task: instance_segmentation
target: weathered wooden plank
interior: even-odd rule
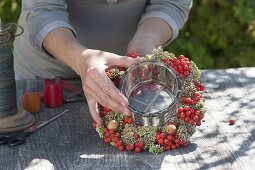
[[[252,169],[255,164],[255,96],[255,68],[245,68],[241,69],[213,70],[203,71],[202,77],[202,81],[206,87],[206,91],[204,95],[206,100],[207,113],[202,124],[192,138],[190,147],[167,152],[157,156],[144,152],[140,154],[136,154],[133,152],[120,152],[109,145],[105,144],[98,136],[96,132],[93,128],[86,103],[81,102],[65,104],[64,107],[55,109],[43,108],[40,113],[35,115],[37,121],[45,120],[48,116],[55,113],[69,108],[71,111],[53,123],[35,133],[28,138],[26,144],[13,148],[9,148],[5,146],[0,147],[0,169],[24,169],[34,158],[45,159],[52,163],[56,169],[159,169]],[[36,81],[27,81],[25,82],[18,82],[20,89],[25,88],[28,90],[41,90]],[[236,121],[235,125],[229,127],[228,122],[230,117],[234,117]]]

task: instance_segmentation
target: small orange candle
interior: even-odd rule
[[[23,108],[29,112],[34,113],[36,113],[40,111],[40,97],[38,92],[25,92],[23,95],[22,100],[22,104]]]

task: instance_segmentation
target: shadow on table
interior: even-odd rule
[[[201,152],[209,157],[217,156],[220,158],[210,162],[210,167],[205,161],[201,161],[200,169],[207,169],[225,164],[234,165],[234,163],[243,166],[240,160],[243,157],[249,157],[249,153],[254,147],[253,143],[255,142],[255,97],[254,93],[255,89],[255,70],[245,69],[232,69],[230,70],[204,71],[202,75],[202,83],[205,85],[206,89],[204,96],[207,102],[208,112],[209,118],[208,122],[215,120],[214,115],[222,117],[219,122],[214,122],[218,124],[211,125],[215,129],[209,133],[206,129],[202,129],[198,128],[198,131],[208,140],[217,141],[216,145]],[[228,119],[233,118],[237,121],[234,126],[228,126]],[[226,150],[217,150],[217,145],[225,146],[222,144],[225,143]],[[199,160],[199,156],[197,156],[195,161]],[[225,130],[229,128],[229,131]],[[227,155],[226,151],[229,152]]]

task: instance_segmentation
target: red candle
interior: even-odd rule
[[[44,102],[46,107],[59,107],[63,105],[63,89],[61,80],[53,80],[45,79],[44,82]]]

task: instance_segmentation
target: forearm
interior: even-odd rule
[[[67,28],[57,28],[47,34],[43,41],[43,47],[46,51],[65,64],[69,66],[75,71],[76,71],[78,75],[79,73],[77,69],[77,65],[76,61],[80,61],[76,59],[79,58],[86,49],[86,48],[77,41],[72,32],[72,31]]]
[[[153,17],[144,20],[140,23],[136,32],[132,39],[128,44],[127,53],[131,53],[135,52],[139,54],[139,56],[144,56],[152,52],[152,50],[161,46],[167,42],[171,39],[173,34],[172,31],[171,27],[163,20],[159,18],[155,18]]]
[[[148,18],[139,24],[137,31],[135,34],[134,38],[140,38],[147,39],[151,39],[156,47],[158,47],[165,43],[172,38],[172,31],[170,26],[163,20],[159,18]]]

